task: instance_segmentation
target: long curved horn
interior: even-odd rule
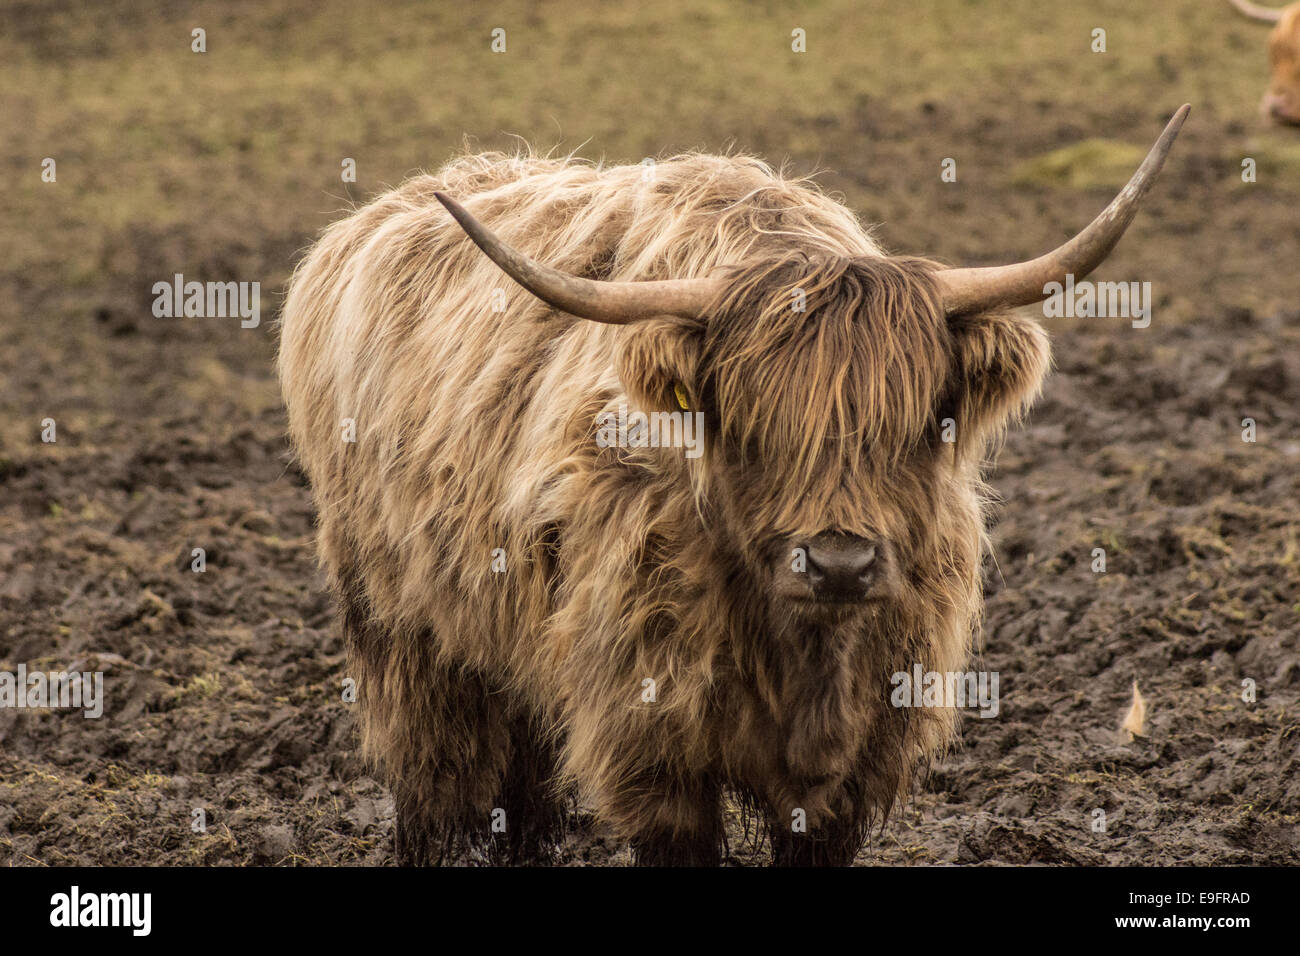
[[[1093,271],[1106,257],[1122,236],[1134,217],[1142,199],[1159,172],[1190,110],[1190,103],[1177,111],[1130,181],[1103,212],[1080,233],[1050,253],[1029,261],[1004,266],[950,269],[935,273],[947,315],[977,312],[1000,306],[1018,306],[1037,302],[1047,297],[1043,290],[1048,282],[1062,282],[1069,273],[1079,280]]]
[[[1228,0],[1239,12],[1252,19],[1275,24],[1281,20],[1284,8],[1273,8],[1263,7],[1246,0]]]
[[[720,288],[719,282],[711,279],[663,280],[630,282],[624,281],[597,281],[574,276],[540,264],[506,245],[481,224],[462,206],[444,193],[435,192],[436,197],[483,252],[506,273],[527,290],[553,307],[579,317],[608,324],[620,325],[657,315],[674,315],[696,319]]]

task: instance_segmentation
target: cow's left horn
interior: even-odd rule
[[[604,323],[620,325],[657,315],[674,315],[693,318],[701,315],[705,307],[721,288],[713,279],[661,280],[632,282],[591,280],[571,275],[540,264],[503,243],[457,202],[439,191],[434,195],[452,215],[468,235],[489,258],[524,288],[553,307],[576,316]]]
[[[1002,306],[1020,306],[1040,301],[1048,296],[1043,287],[1051,282],[1063,282],[1068,273],[1080,280],[1093,271],[1106,257],[1122,236],[1134,217],[1142,199],[1161,169],[1173,143],[1190,110],[1190,104],[1185,104],[1177,111],[1130,181],[1103,212],[1079,234],[1050,253],[1032,260],[1005,266],[951,269],[935,273],[947,315],[971,313]]]

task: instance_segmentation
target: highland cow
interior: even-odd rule
[[[776,864],[849,864],[923,763],[952,741],[958,716],[952,707],[892,707],[890,676],[916,667],[945,674],[964,668],[980,620],[985,491],[979,476],[991,442],[1037,393],[1050,361],[1040,323],[1008,309],[1043,299],[1045,283],[1090,273],[1117,243],[1162,164],[1188,108],[1182,108],[1124,191],[1085,231],[1043,258],[1004,267],[946,269],[927,259],[887,256],[846,208],[807,182],[785,179],[754,158],[688,154],[645,168],[492,153],[458,158],[435,175],[418,176],[330,227],[297,269],[283,313],[279,364],[293,442],[315,492],[321,556],[337,595],[357,687],[363,751],[380,764],[396,798],[398,862],[429,864],[475,850],[505,861],[547,861],[578,797],[646,864],[719,864],[724,850],[724,802],[735,801],[768,834]],[[641,412],[699,415],[702,455],[660,443],[596,440],[601,420]]]
[[[1261,113],[1267,121],[1281,125],[1300,125],[1300,1],[1284,7],[1265,7],[1246,0],[1230,0],[1234,7],[1247,16],[1258,21],[1276,24],[1270,35],[1268,48],[1271,70],[1271,79],[1260,106]]]

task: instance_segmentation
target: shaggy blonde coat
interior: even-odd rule
[[[459,839],[505,846],[515,859],[540,852],[562,818],[564,795],[575,790],[648,862],[716,862],[726,792],[766,820],[780,861],[850,862],[871,824],[908,785],[914,765],[950,742],[957,716],[947,707],[916,711],[889,706],[894,672],[963,670],[978,621],[983,524],[979,468],[989,441],[1037,391],[1049,360],[1045,336],[1034,323],[999,314],[944,320],[927,261],[887,258],[849,210],[805,181],[788,181],[751,157],[689,154],[646,168],[493,153],[460,157],[434,175],[418,176],[330,227],[297,270],[283,314],[280,372],[294,446],[311,481],[319,516],[319,545],[348,633],[365,752],[382,765],[398,801],[401,860],[435,861]],[[547,265],[589,278],[631,280],[730,274],[735,279],[700,323],[665,317],[617,328],[560,315],[512,282],[473,246],[433,196],[438,189],[455,197],[506,243]],[[806,615],[768,598],[764,568],[788,536],[829,530],[887,538],[893,549],[890,598],[858,609]],[[602,448],[594,438],[602,411],[673,409],[679,385],[705,417],[705,456],[694,461],[677,448]],[[790,824],[802,814],[821,850],[800,856]]]

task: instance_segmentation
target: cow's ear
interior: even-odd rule
[[[1022,414],[1039,393],[1050,364],[1050,347],[1047,334],[1038,322],[1008,313],[982,313],[948,319],[954,346],[954,365],[948,399],[939,410],[941,427],[946,427],[945,417],[952,418],[958,448],[981,449],[985,441],[1005,427],[1010,420]]]
[[[621,342],[616,366],[620,378],[631,400],[646,411],[673,411],[696,410],[693,406],[698,403],[696,388],[698,362],[702,337],[698,324],[666,316],[639,322],[627,329]]]

